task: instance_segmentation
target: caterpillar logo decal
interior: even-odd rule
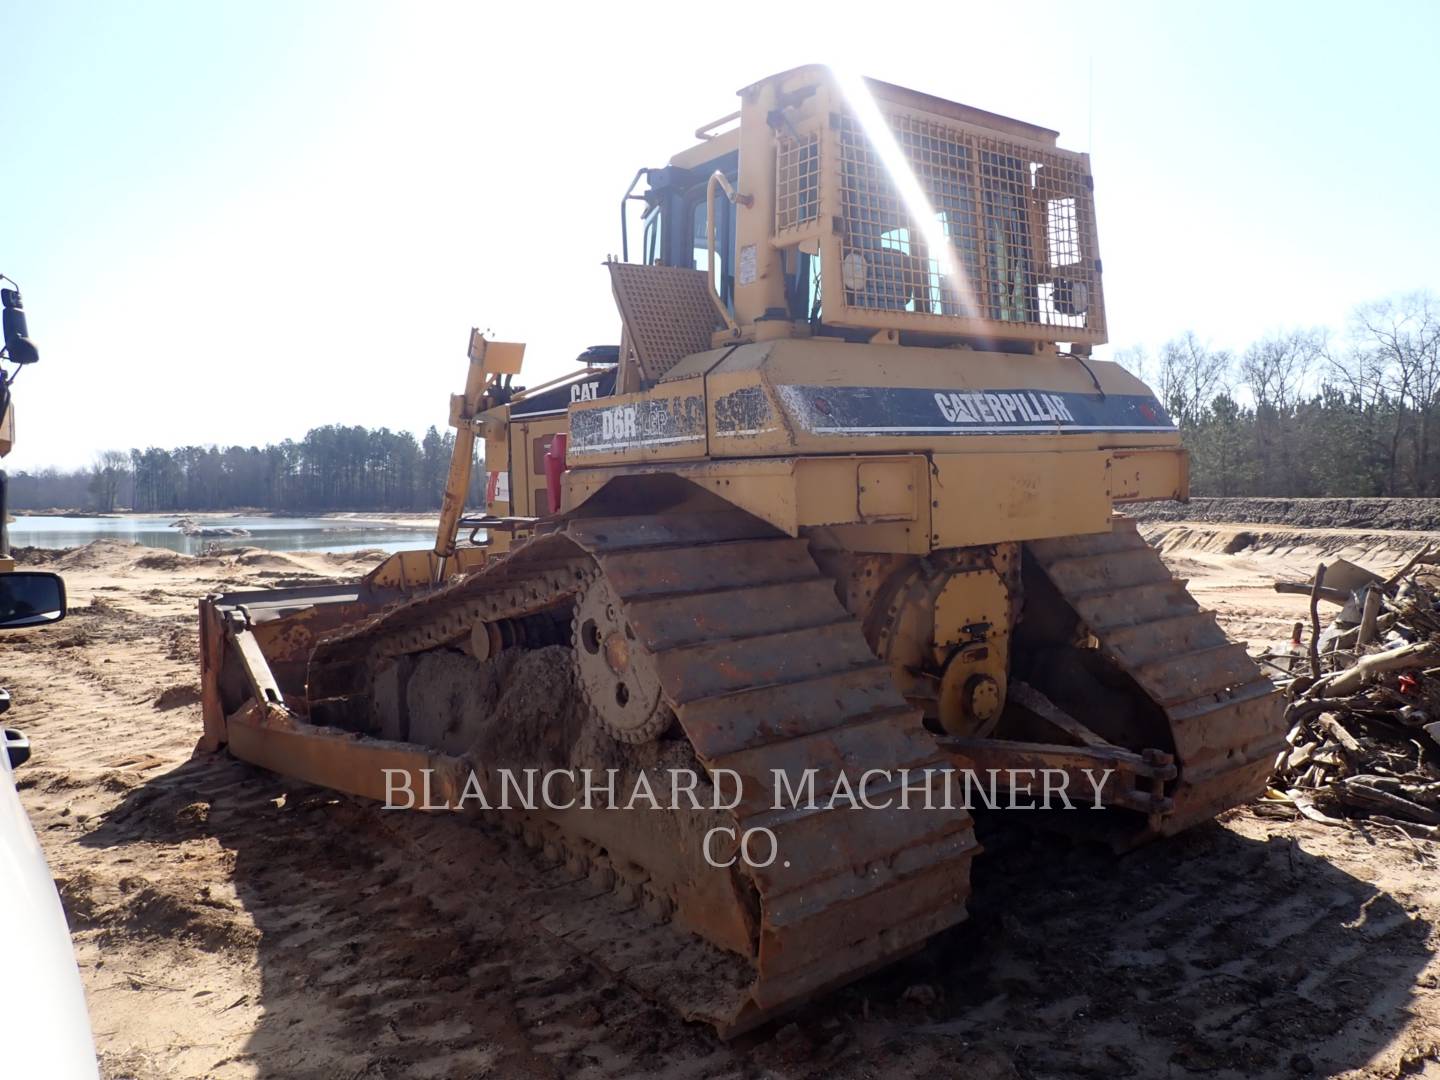
[[[1074,424],[1075,418],[1059,395],[1031,392],[1007,393],[948,393],[940,392],[933,395],[943,418],[950,423],[1014,423],[1018,418],[1032,422],[1037,421]]]
[[[784,385],[776,388],[780,399],[800,429],[814,434],[915,436],[1024,433],[1117,432],[1174,432],[1175,426],[1159,401],[1149,395],[1060,392],[1020,389],[937,391],[932,388],[826,387]]]
[[[611,369],[594,373],[567,383],[520,397],[511,407],[510,417],[514,420],[563,415],[571,405],[598,400],[613,395],[617,371]]]

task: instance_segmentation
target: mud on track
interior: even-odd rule
[[[21,772],[25,800],[66,898],[107,1077],[807,1077],[1440,1076],[1440,898],[1435,887],[1440,845],[1259,816],[1252,809],[1122,859],[985,820],[971,919],[901,965],[807,1006],[792,1019],[729,1045],[669,1014],[561,943],[545,929],[547,910],[568,884],[502,831],[461,819],[397,813],[265,775],[225,756],[189,759],[198,728],[193,597],[220,586],[356,572],[360,564],[311,556],[258,566],[234,557],[144,567],[145,549],[96,544],[65,558],[76,613],[59,627],[2,638],[4,680],[17,701],[8,719],[31,734],[36,756]],[[1174,550],[1166,558],[1193,558],[1192,579],[1234,556]]]

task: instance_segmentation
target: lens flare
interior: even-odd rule
[[[923,238],[929,257],[937,266],[940,277],[951,285],[957,295],[964,316],[974,316],[978,311],[971,282],[956,258],[955,249],[940,216],[936,212],[863,77],[854,71],[832,64],[829,69],[834,80],[874,149],[897,191],[914,228]]]

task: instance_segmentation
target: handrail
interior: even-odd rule
[[[695,130],[695,137],[703,141],[710,141],[718,136],[716,129],[739,118],[741,114],[739,109],[718,119],[703,125]]]
[[[717,185],[721,188],[732,205],[742,205],[749,207],[754,202],[752,197],[738,193],[721,170],[716,169],[707,181],[706,198],[707,224],[707,249],[706,276],[719,311],[724,319],[729,330],[736,331],[738,326],[726,307],[716,285],[714,272],[715,250],[715,216],[713,212],[713,198]]]
[[[622,232],[622,262],[628,262],[628,224],[626,211],[628,201],[635,199],[642,199],[644,196],[637,196],[633,194],[642,176],[646,176],[651,170],[647,167],[640,167],[635,175],[621,200],[620,213]]]

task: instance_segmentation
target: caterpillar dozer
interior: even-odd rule
[[[1135,376],[1090,354],[1107,339],[1090,163],[1045,128],[824,67],[799,67],[743,89],[738,111],[696,132],[697,144],[637,176],[620,209],[644,228],[606,266],[622,326],[619,347],[588,349],[577,372],[531,390],[516,386],[525,347],[471,333],[465,391],[450,400],[456,447],[434,549],[395,553],[356,585],[210,595],[200,605],[205,746],[309,782],[376,799],[423,791],[423,805],[456,806],[474,781],[491,813],[573,887],[546,926],[647,993],[729,1035],[912,952],[965,917],[976,834],[965,801],[919,798],[962,773],[999,779],[1001,804],[1045,783],[1105,777],[1104,811],[1039,815],[1124,847],[1180,831],[1260,793],[1282,736],[1282,701],[1241,645],[1230,641],[1117,508],[1134,501],[1187,498],[1187,457],[1167,410]],[[663,810],[502,803],[516,774],[588,769],[619,775],[621,790],[693,768],[701,797],[660,800]],[[483,513],[463,507],[478,442],[489,478]],[[776,801],[777,776],[792,790],[813,783],[818,798]],[[864,806],[833,794],[866,778]]]

